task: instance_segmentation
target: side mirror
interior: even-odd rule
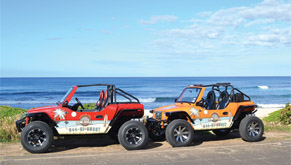
[[[177,98],[175,98],[175,102],[177,102]]]

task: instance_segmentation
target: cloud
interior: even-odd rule
[[[247,45],[251,45],[268,46],[278,46],[282,45],[288,47],[290,47],[291,45],[291,32],[290,28],[286,28],[282,29],[273,29],[265,33],[254,35],[249,36],[245,43]]]
[[[207,28],[207,27],[195,24],[195,25],[187,27],[183,29],[179,29],[179,28],[167,30],[163,31],[162,34],[173,37],[181,37],[191,39],[199,38],[210,39],[216,39],[220,37],[223,33],[224,31],[223,29],[219,27]]]
[[[173,22],[177,20],[178,18],[177,16],[171,15],[161,15],[157,16],[153,16],[149,18],[151,19],[147,20],[140,20],[139,23],[142,24],[148,24],[148,25],[152,24],[156,24],[160,22]]]
[[[221,54],[230,53],[226,51],[231,48],[236,54],[242,52],[247,51],[250,46],[257,46],[271,48],[282,48],[291,46],[291,31],[290,27],[291,13],[291,4],[286,3],[279,1],[272,1],[268,0],[248,7],[245,6],[229,8],[212,12],[203,12],[199,13],[194,17],[188,21],[182,21],[184,26],[170,29],[166,29],[159,31],[154,31],[159,37],[152,42],[154,47],[162,53],[160,54],[193,55],[203,54],[210,52],[216,54],[221,50]]]
[[[60,37],[54,37],[50,38],[47,38],[47,40],[62,40],[62,38]]]
[[[207,20],[207,22],[214,25],[223,26],[238,26],[247,22],[255,20],[256,22],[257,23],[261,23],[273,21],[283,21],[289,23],[290,23],[291,19],[291,4],[287,4],[282,2],[266,0],[261,3],[253,7],[237,7],[226,9],[220,10],[211,15],[209,20]],[[256,21],[256,20],[260,20],[260,22]]]

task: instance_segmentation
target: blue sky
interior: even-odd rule
[[[59,1],[55,0],[46,1],[32,0],[1,0],[1,77],[100,77],[157,76],[291,76],[291,1],[276,1],[272,0],[260,1],[252,0],[218,1],[209,0],[197,1],[134,1],[122,0],[124,1],[66,0]]]

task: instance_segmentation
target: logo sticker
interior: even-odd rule
[[[89,116],[85,115],[83,116],[82,116],[78,124],[81,124],[83,126],[87,126],[91,124],[92,124],[92,123]]]
[[[216,113],[214,113],[210,116],[212,117],[208,120],[211,121],[216,122],[220,120],[219,115]]]
[[[55,113],[54,118],[55,119],[59,118],[60,120],[64,120],[65,118],[66,112],[61,109],[55,109],[57,110],[53,111]]]
[[[191,112],[190,116],[195,115],[195,117],[199,117],[199,111],[197,109],[193,108],[191,108],[190,111]]]

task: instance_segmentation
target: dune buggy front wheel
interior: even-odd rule
[[[180,119],[176,119],[169,124],[166,129],[166,138],[169,143],[174,147],[181,147],[190,145],[194,137],[194,131],[192,127],[186,120]]]
[[[24,148],[25,149],[29,152],[34,153],[41,153],[46,152],[49,148],[53,140],[53,133],[51,128],[45,123],[41,121],[36,121],[32,122],[23,128],[21,135],[21,143]]]

